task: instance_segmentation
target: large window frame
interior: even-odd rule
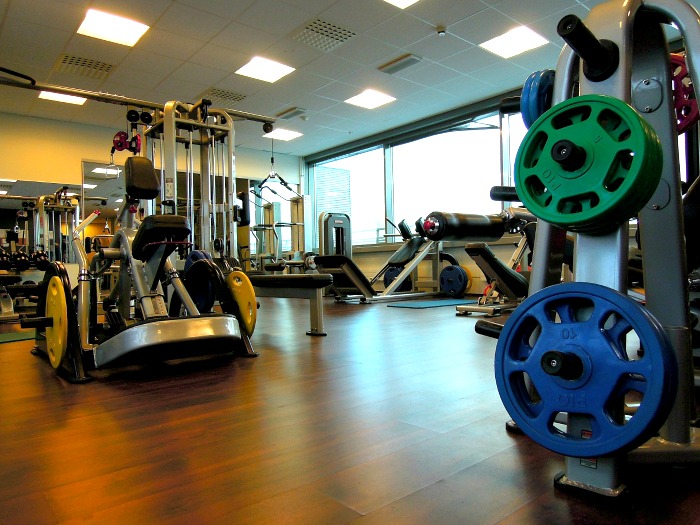
[[[395,214],[393,160],[394,148],[414,141],[464,128],[485,117],[497,115],[503,98],[519,95],[519,91],[512,91],[469,106],[463,107],[375,135],[305,157],[305,186],[311,195],[316,195],[316,187],[315,183],[316,167],[326,162],[344,158],[376,148],[382,148],[384,155],[384,214],[394,222]],[[384,237],[389,241],[398,233],[389,222],[384,235],[377,234],[377,240],[381,241],[380,237]],[[314,216],[316,217],[325,210],[318,209],[315,202],[319,199],[314,199]],[[314,224],[314,239],[318,240],[317,229],[318,225]],[[367,245],[367,243],[359,243],[353,238],[353,246]],[[495,204],[494,210],[502,210],[502,205]],[[502,177],[493,184],[504,184]],[[500,158],[501,168],[503,167],[504,158]],[[425,209],[424,214],[432,211]],[[380,184],[376,184],[375,188],[379,188]]]

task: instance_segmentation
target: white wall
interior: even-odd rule
[[[108,162],[114,134],[119,130],[115,129],[0,113],[0,128],[2,132],[0,143],[0,178],[45,182],[58,182],[62,184],[81,184],[81,161],[86,160]],[[236,177],[256,180],[265,178],[270,170],[270,153],[240,148],[236,149]],[[298,183],[300,179],[301,165],[299,157],[275,153],[275,169],[289,183]],[[129,152],[116,152],[114,161],[121,165]]]

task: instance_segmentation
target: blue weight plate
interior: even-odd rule
[[[440,272],[439,279],[440,291],[451,296],[458,297],[464,294],[467,288],[469,278],[464,268],[457,265],[451,265],[446,267]]]
[[[533,123],[551,107],[553,87],[555,71],[547,69],[537,72],[533,80],[533,84],[528,97],[528,114]]]
[[[539,72],[534,72],[528,76],[524,84],[521,92],[520,107],[522,119],[527,129],[529,129],[535,119],[530,116],[529,105],[530,94],[534,80],[538,73]]]
[[[640,305],[625,295],[600,285],[589,283],[565,283],[541,290],[524,301],[509,318],[498,340],[495,358],[496,383],[502,400],[509,414],[525,434],[549,450],[571,457],[599,457],[635,448],[651,437],[665,421],[674,401],[677,381],[677,366],[674,354],[664,330],[655,318]],[[565,379],[557,375],[549,375],[542,369],[542,355],[553,350],[573,356],[582,367],[575,379]],[[621,416],[625,394],[636,392],[644,395],[634,415],[628,420]],[[635,333],[643,352],[629,358],[625,343]],[[560,412],[574,417],[577,430],[554,423]]]

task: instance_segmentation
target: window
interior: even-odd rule
[[[404,219],[410,224],[434,211],[485,214],[501,212],[501,204],[490,199],[489,193],[492,186],[501,184],[501,169],[500,136],[498,116],[493,115],[486,118],[474,121],[445,132],[393,147],[392,155],[394,218],[398,221]]]
[[[332,160],[316,165],[315,170],[316,217],[322,212],[347,213],[350,218],[352,245],[378,243],[385,228],[384,161],[383,148],[375,148],[354,155]]]

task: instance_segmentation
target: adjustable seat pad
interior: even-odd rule
[[[150,258],[157,248],[153,243],[157,243],[167,241],[181,242],[188,238],[191,231],[190,226],[186,217],[177,215],[152,215],[146,217],[142,222],[134,238],[132,249],[133,256],[137,259],[144,261]]]

